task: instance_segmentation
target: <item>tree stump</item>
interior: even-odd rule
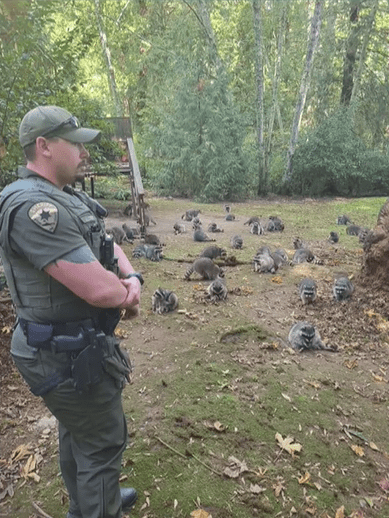
[[[379,212],[376,226],[367,235],[364,241],[363,248],[364,252],[363,257],[363,261],[360,279],[362,284],[369,284],[370,287],[389,291],[389,197]]]

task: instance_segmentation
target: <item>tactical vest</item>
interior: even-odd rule
[[[0,252],[8,285],[18,316],[28,320],[39,322],[61,322],[96,317],[99,312],[98,308],[92,307],[43,271],[36,269],[29,261],[12,250],[9,235],[13,212],[21,207],[23,203],[32,201],[36,198],[37,202],[42,201],[42,195],[46,201],[52,201],[59,204],[67,210],[79,229],[81,234],[88,244],[98,260],[100,259],[100,246],[105,234],[105,229],[102,217],[107,215],[106,210],[94,200],[84,193],[67,188],[63,191],[38,176],[20,179],[9,185],[0,194]]]

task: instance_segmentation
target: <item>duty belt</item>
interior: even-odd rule
[[[50,350],[54,352],[70,352],[82,350],[90,343],[89,339],[91,331],[96,331],[96,325],[92,318],[78,321],[63,323],[40,323],[26,320],[19,317],[17,321],[27,339],[27,344],[33,347],[41,349]]]

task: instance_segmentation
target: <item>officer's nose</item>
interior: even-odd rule
[[[84,144],[80,144],[80,158],[81,156],[84,160],[85,159],[89,158],[90,154],[88,150],[85,148]]]

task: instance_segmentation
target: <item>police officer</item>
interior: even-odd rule
[[[59,448],[61,472],[68,491],[70,504],[67,518],[119,518],[122,511],[131,507],[138,497],[134,488],[119,488],[119,477],[122,454],[126,446],[127,428],[121,400],[121,390],[131,368],[113,333],[121,307],[136,316],[139,310],[141,275],[136,273],[122,250],[106,236],[104,226],[105,209],[83,192],[73,190],[69,185],[82,178],[82,171],[90,155],[83,144],[95,142],[101,137],[98,130],[81,127],[77,119],[64,109],[54,106],[39,106],[25,114],[19,129],[19,139],[27,161],[26,167],[19,167],[19,179],[5,188],[0,195],[0,251],[7,281],[16,310],[17,318],[11,344],[11,354],[18,369],[35,395],[42,397],[46,405],[59,422]]]

